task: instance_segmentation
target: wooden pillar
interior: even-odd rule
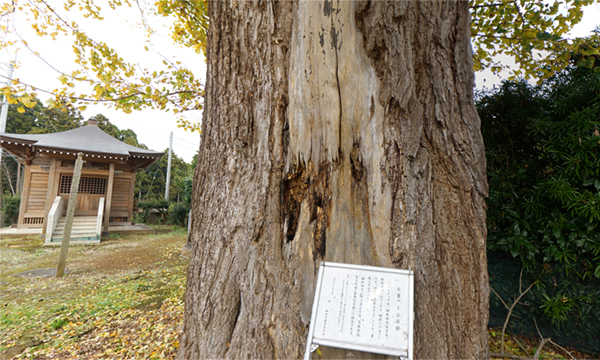
[[[111,208],[112,196],[113,189],[114,173],[114,163],[111,163],[109,169],[109,175],[106,193],[105,209],[104,216],[104,225],[103,227],[105,232],[108,232]]]
[[[134,171],[131,176],[129,193],[128,214],[128,218],[130,223],[133,223],[133,218],[132,213],[134,198],[134,191],[136,179],[136,174]]]
[[[24,222],[24,216],[26,212],[30,189],[31,179],[31,165],[26,165],[25,168],[24,181],[23,190],[20,202],[20,208],[17,228],[24,228],[23,220]]]
[[[56,194],[54,191],[56,179],[56,175],[57,159],[51,159],[51,161],[48,179],[47,189],[47,193],[42,231],[42,235],[46,234],[47,220],[49,212],[54,200]]]

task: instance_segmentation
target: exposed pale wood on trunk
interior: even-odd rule
[[[304,348],[318,263],[323,260],[414,269],[415,273],[416,308],[415,349],[416,358],[488,358],[487,325],[488,288],[485,249],[485,162],[478,118],[473,103],[468,3],[459,1],[365,1],[235,2],[215,1],[209,3],[208,69],[201,146],[196,173],[191,236],[192,256],[189,268],[184,327],[178,358],[299,358]],[[324,358],[346,358],[347,351],[323,349]],[[354,358],[371,358],[375,355],[353,352]]]
[[[112,198],[113,193],[114,171],[114,164],[110,164],[108,181],[106,191],[105,209],[104,216],[104,225],[103,227],[105,232],[108,232],[109,226],[109,222],[111,214]]]

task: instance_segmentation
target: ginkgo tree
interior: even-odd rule
[[[86,18],[103,20],[101,5],[112,8],[137,6],[140,10],[141,31],[154,32],[144,19],[152,16],[169,17],[172,22],[171,36],[174,41],[201,54],[206,53],[206,37],[209,19],[206,11],[207,1],[158,0],[152,6],[140,0],[111,0],[101,3],[90,0],[66,0],[62,2],[43,0],[14,0],[0,6],[0,30],[2,34],[0,49],[25,48],[43,59],[44,55],[31,48],[27,40],[19,36],[14,16],[17,12],[25,16],[28,24],[38,36],[55,39],[63,35],[72,40],[75,63],[71,72],[62,72],[54,89],[46,89],[14,79],[11,86],[4,86],[1,90],[11,104],[21,103],[20,111],[33,106],[38,92],[43,92],[50,96],[50,106],[79,106],[83,111],[87,104],[103,103],[127,113],[147,108],[178,112],[202,109],[203,91],[202,74],[195,74],[177,61],[163,60],[163,67],[159,69],[146,69],[121,57],[108,43],[89,37],[82,25],[68,19],[69,13],[78,12]],[[585,45],[590,43],[589,38],[564,39],[565,34],[581,20],[584,7],[598,1],[563,0],[548,2],[525,0],[471,0],[470,5],[472,16],[472,40],[475,70],[491,69],[498,72],[509,67],[496,59],[496,55],[503,54],[513,57],[518,67],[511,69],[512,78],[519,76],[545,78],[565,67],[569,60],[575,59],[582,65],[593,67],[595,58],[600,54],[600,48]],[[180,126],[192,131],[199,130],[198,125],[181,118]],[[86,83],[85,91],[76,91],[76,83]]]
[[[173,24],[172,33],[173,40],[183,45],[190,47],[197,53],[202,53],[206,55],[206,38],[208,27],[207,4],[207,0],[191,1],[167,0],[160,0],[156,2],[157,14],[164,16],[174,16],[175,20]]]
[[[0,45],[2,49],[24,48],[44,60],[47,65],[59,73],[57,85],[54,89],[44,89],[35,84],[29,84],[16,79],[12,80],[12,86],[5,86],[1,90],[11,104],[20,103],[19,111],[23,112],[25,107],[35,106],[35,97],[41,92],[50,96],[50,106],[77,106],[83,111],[87,104],[103,103],[127,113],[146,108],[151,108],[169,111],[176,113],[189,110],[198,110],[202,108],[203,88],[202,82],[188,69],[179,62],[163,57],[163,68],[150,70],[125,60],[108,44],[91,38],[78,23],[67,18],[70,12],[77,11],[85,18],[103,20],[100,6],[90,1],[65,1],[60,8],[56,2],[41,0],[15,1],[4,4],[0,7],[1,30],[3,35]],[[26,18],[28,23],[38,36],[55,39],[61,36],[70,38],[75,59],[72,72],[62,72],[44,59],[44,54],[39,53],[29,45],[28,41],[20,36],[15,23],[15,15]],[[158,4],[158,10],[153,14],[146,8],[140,8],[142,18],[149,15],[168,16],[173,12],[178,14],[177,2]],[[110,0],[107,5],[114,9],[119,6],[132,6],[129,1]],[[179,125],[190,130],[197,130],[197,126],[182,118]],[[184,34],[177,22],[174,26],[174,38],[178,39],[177,32]],[[151,34],[154,30],[146,25],[143,30]],[[76,87],[78,83],[84,84],[83,89]],[[139,49],[148,51],[148,46]]]
[[[511,70],[511,79],[521,76],[527,79],[534,77],[542,80],[563,69],[572,61],[583,67],[593,68],[596,57],[600,54],[600,50],[594,41],[598,36],[597,32],[590,33],[588,37],[568,39],[566,34],[582,19],[584,8],[598,2],[574,0],[553,1],[505,0],[476,0],[471,2],[472,23],[471,28],[476,71],[488,68],[495,72],[507,69]],[[502,64],[496,57],[501,54],[512,57],[518,67],[511,68],[506,64]]]
[[[302,356],[319,261],[331,261],[415,270],[414,358],[489,358],[487,330],[489,290],[485,242],[487,233],[485,198],[488,194],[484,147],[473,97],[473,65],[471,34],[484,40],[475,44],[476,61],[487,64],[477,47],[514,49],[547,40],[545,33],[560,36],[579,19],[584,2],[561,1],[572,14],[563,16],[561,7],[539,15],[539,19],[556,18],[556,22],[535,26],[535,16],[519,12],[527,2],[472,2],[471,10],[494,8],[489,17],[523,18],[522,29],[472,24],[467,1],[328,1],[210,1],[203,17],[188,17],[188,10],[200,9],[200,3],[177,7],[181,2],[159,1],[161,15],[176,16],[175,40],[202,48],[201,25],[208,24],[205,47],[207,54],[206,103],[202,104],[202,85],[197,93],[177,93],[178,85],[191,79],[172,77],[165,88],[165,108],[186,108],[177,102],[183,99],[204,106],[201,143],[194,178],[190,240],[192,248],[186,291],[186,305],[179,358],[298,358]],[[112,102],[126,110],[155,104],[135,96],[123,97],[114,86],[154,86],[162,81],[122,62],[112,50],[81,38],[80,74],[65,74],[66,88],[84,75],[105,90],[95,100]],[[69,7],[97,17],[100,11],[89,1],[80,0]],[[47,10],[44,0],[29,0],[24,10],[39,9],[58,17],[58,9]],[[323,358],[345,358],[347,352],[322,348]],[[521,31],[531,24],[536,34]],[[526,35],[529,40],[513,43]]]

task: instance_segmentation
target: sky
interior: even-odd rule
[[[61,17],[76,21],[84,32],[96,41],[103,41],[113,47],[119,55],[127,61],[151,70],[163,69],[163,57],[180,61],[198,77],[204,79],[206,71],[206,65],[203,56],[195,53],[190,49],[174,44],[168,32],[169,20],[154,16],[147,19],[157,34],[148,39],[141,23],[140,12],[133,1],[134,8],[121,7],[114,11],[107,6],[102,9],[103,21],[86,19],[75,12],[61,12]],[[89,105],[82,113],[85,120],[101,113],[120,129],[131,129],[137,134],[139,142],[156,151],[166,150],[169,145],[169,133],[173,131],[173,152],[190,164],[199,147],[200,135],[196,132],[186,131],[176,126],[178,115],[160,110],[148,110],[134,111],[129,114],[100,105]],[[14,18],[19,35],[27,41],[31,49],[42,55],[44,62],[27,48],[21,47],[16,54],[18,68],[14,70],[13,79],[19,78],[22,82],[47,90],[52,90],[61,84],[57,78],[61,75],[43,62],[49,63],[58,70],[69,73],[75,69],[74,56],[71,48],[72,40],[63,36],[53,40],[49,37],[38,37],[33,31],[27,19],[21,16]],[[15,59],[15,51],[0,51],[0,62],[5,64]],[[183,117],[196,123],[201,121],[201,111],[185,112]],[[50,97],[38,91],[38,97],[45,102]],[[5,76],[7,67],[3,65],[0,73]],[[54,0],[49,3],[58,3]],[[145,50],[146,45],[150,51]]]
[[[205,79],[206,65],[204,58],[187,48],[174,44],[169,35],[169,19],[155,16],[145,18],[149,25],[157,32],[148,39],[141,23],[140,12],[133,1],[134,8],[121,7],[114,11],[107,6],[102,9],[103,21],[86,19],[75,12],[61,12],[61,16],[77,22],[80,26],[92,39],[103,41],[112,46],[127,62],[138,63],[142,67],[153,70],[162,68],[163,57],[180,61],[199,78]],[[187,162],[191,162],[193,156],[199,148],[200,135],[178,128],[176,121],[178,117],[171,112],[156,110],[135,111],[130,114],[108,108],[103,105],[89,105],[83,114],[85,120],[97,114],[103,114],[121,129],[132,129],[138,136],[138,141],[145,144],[152,150],[161,151],[168,148],[170,131],[174,133],[173,144],[173,151]],[[60,37],[55,40],[45,37],[41,38],[34,34],[27,19],[16,15],[16,27],[19,34],[28,41],[30,48],[42,55],[45,61],[58,70],[69,72],[75,67],[70,38]],[[15,56],[20,66],[14,71],[13,78],[18,78],[23,82],[45,89],[50,90],[58,86],[60,74],[53,70],[26,48],[21,48]],[[582,22],[572,29],[569,34],[572,37],[586,36],[598,25],[600,17],[600,5],[596,3],[585,8]],[[476,89],[490,88],[508,76],[507,71],[496,75],[487,70],[476,73]],[[14,48],[10,51],[0,51],[0,64],[9,62],[15,58]],[[201,111],[186,112],[184,117],[193,122],[201,122]],[[40,93],[39,97],[45,102],[49,97]],[[509,58],[503,58],[503,62],[515,64]],[[0,73],[6,73],[6,66],[2,66]],[[54,0],[49,3],[58,3]],[[150,51],[145,50],[146,45]]]
[[[597,2],[583,8],[584,10],[583,17],[580,23],[575,26],[567,33],[565,37],[570,39],[572,38],[589,36],[592,31],[595,27],[600,25],[600,4]],[[475,83],[477,89],[481,90],[485,88],[491,88],[495,85],[500,84],[503,79],[507,79],[509,75],[508,71],[506,69],[497,75],[493,73],[488,69],[475,73]],[[505,65],[514,66],[515,64],[512,58],[505,56],[499,58]]]

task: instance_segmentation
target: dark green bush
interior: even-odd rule
[[[160,212],[161,218],[165,218],[168,213],[170,203],[164,199],[151,199],[143,201],[138,201],[137,206],[139,210],[135,215],[135,222],[145,223],[148,221],[148,217],[151,210],[154,209],[158,210]]]
[[[184,182],[183,197],[183,202],[187,204],[188,205],[188,207],[191,202],[192,195],[193,191],[193,179],[190,175],[190,177],[186,178]]]
[[[573,328],[596,323],[600,313],[600,74],[584,69],[571,69],[537,86],[532,86],[524,82],[505,82],[500,88],[482,95],[477,102],[486,149],[490,195],[488,201],[488,257],[498,259],[508,256],[518,261],[524,270],[523,280],[526,285],[535,281],[538,285],[524,298],[535,317],[548,319],[557,329],[569,322]],[[490,276],[492,287],[497,276],[490,267]],[[507,292],[501,295],[508,299],[514,295]],[[498,301],[492,294],[491,305]]]
[[[169,208],[169,222],[172,224],[184,227],[186,225],[188,218],[190,206],[184,203],[173,203]]]
[[[139,210],[135,215],[135,222],[146,223],[148,219],[151,210],[155,209],[159,211],[162,221],[170,224],[182,226],[186,225],[190,208],[189,204],[184,202],[180,203],[170,203],[164,199],[152,199],[144,201],[140,201],[136,204]]]
[[[20,197],[18,196],[4,195],[2,201],[2,216],[1,223],[2,227],[10,226],[18,221],[19,210],[20,204]]]

